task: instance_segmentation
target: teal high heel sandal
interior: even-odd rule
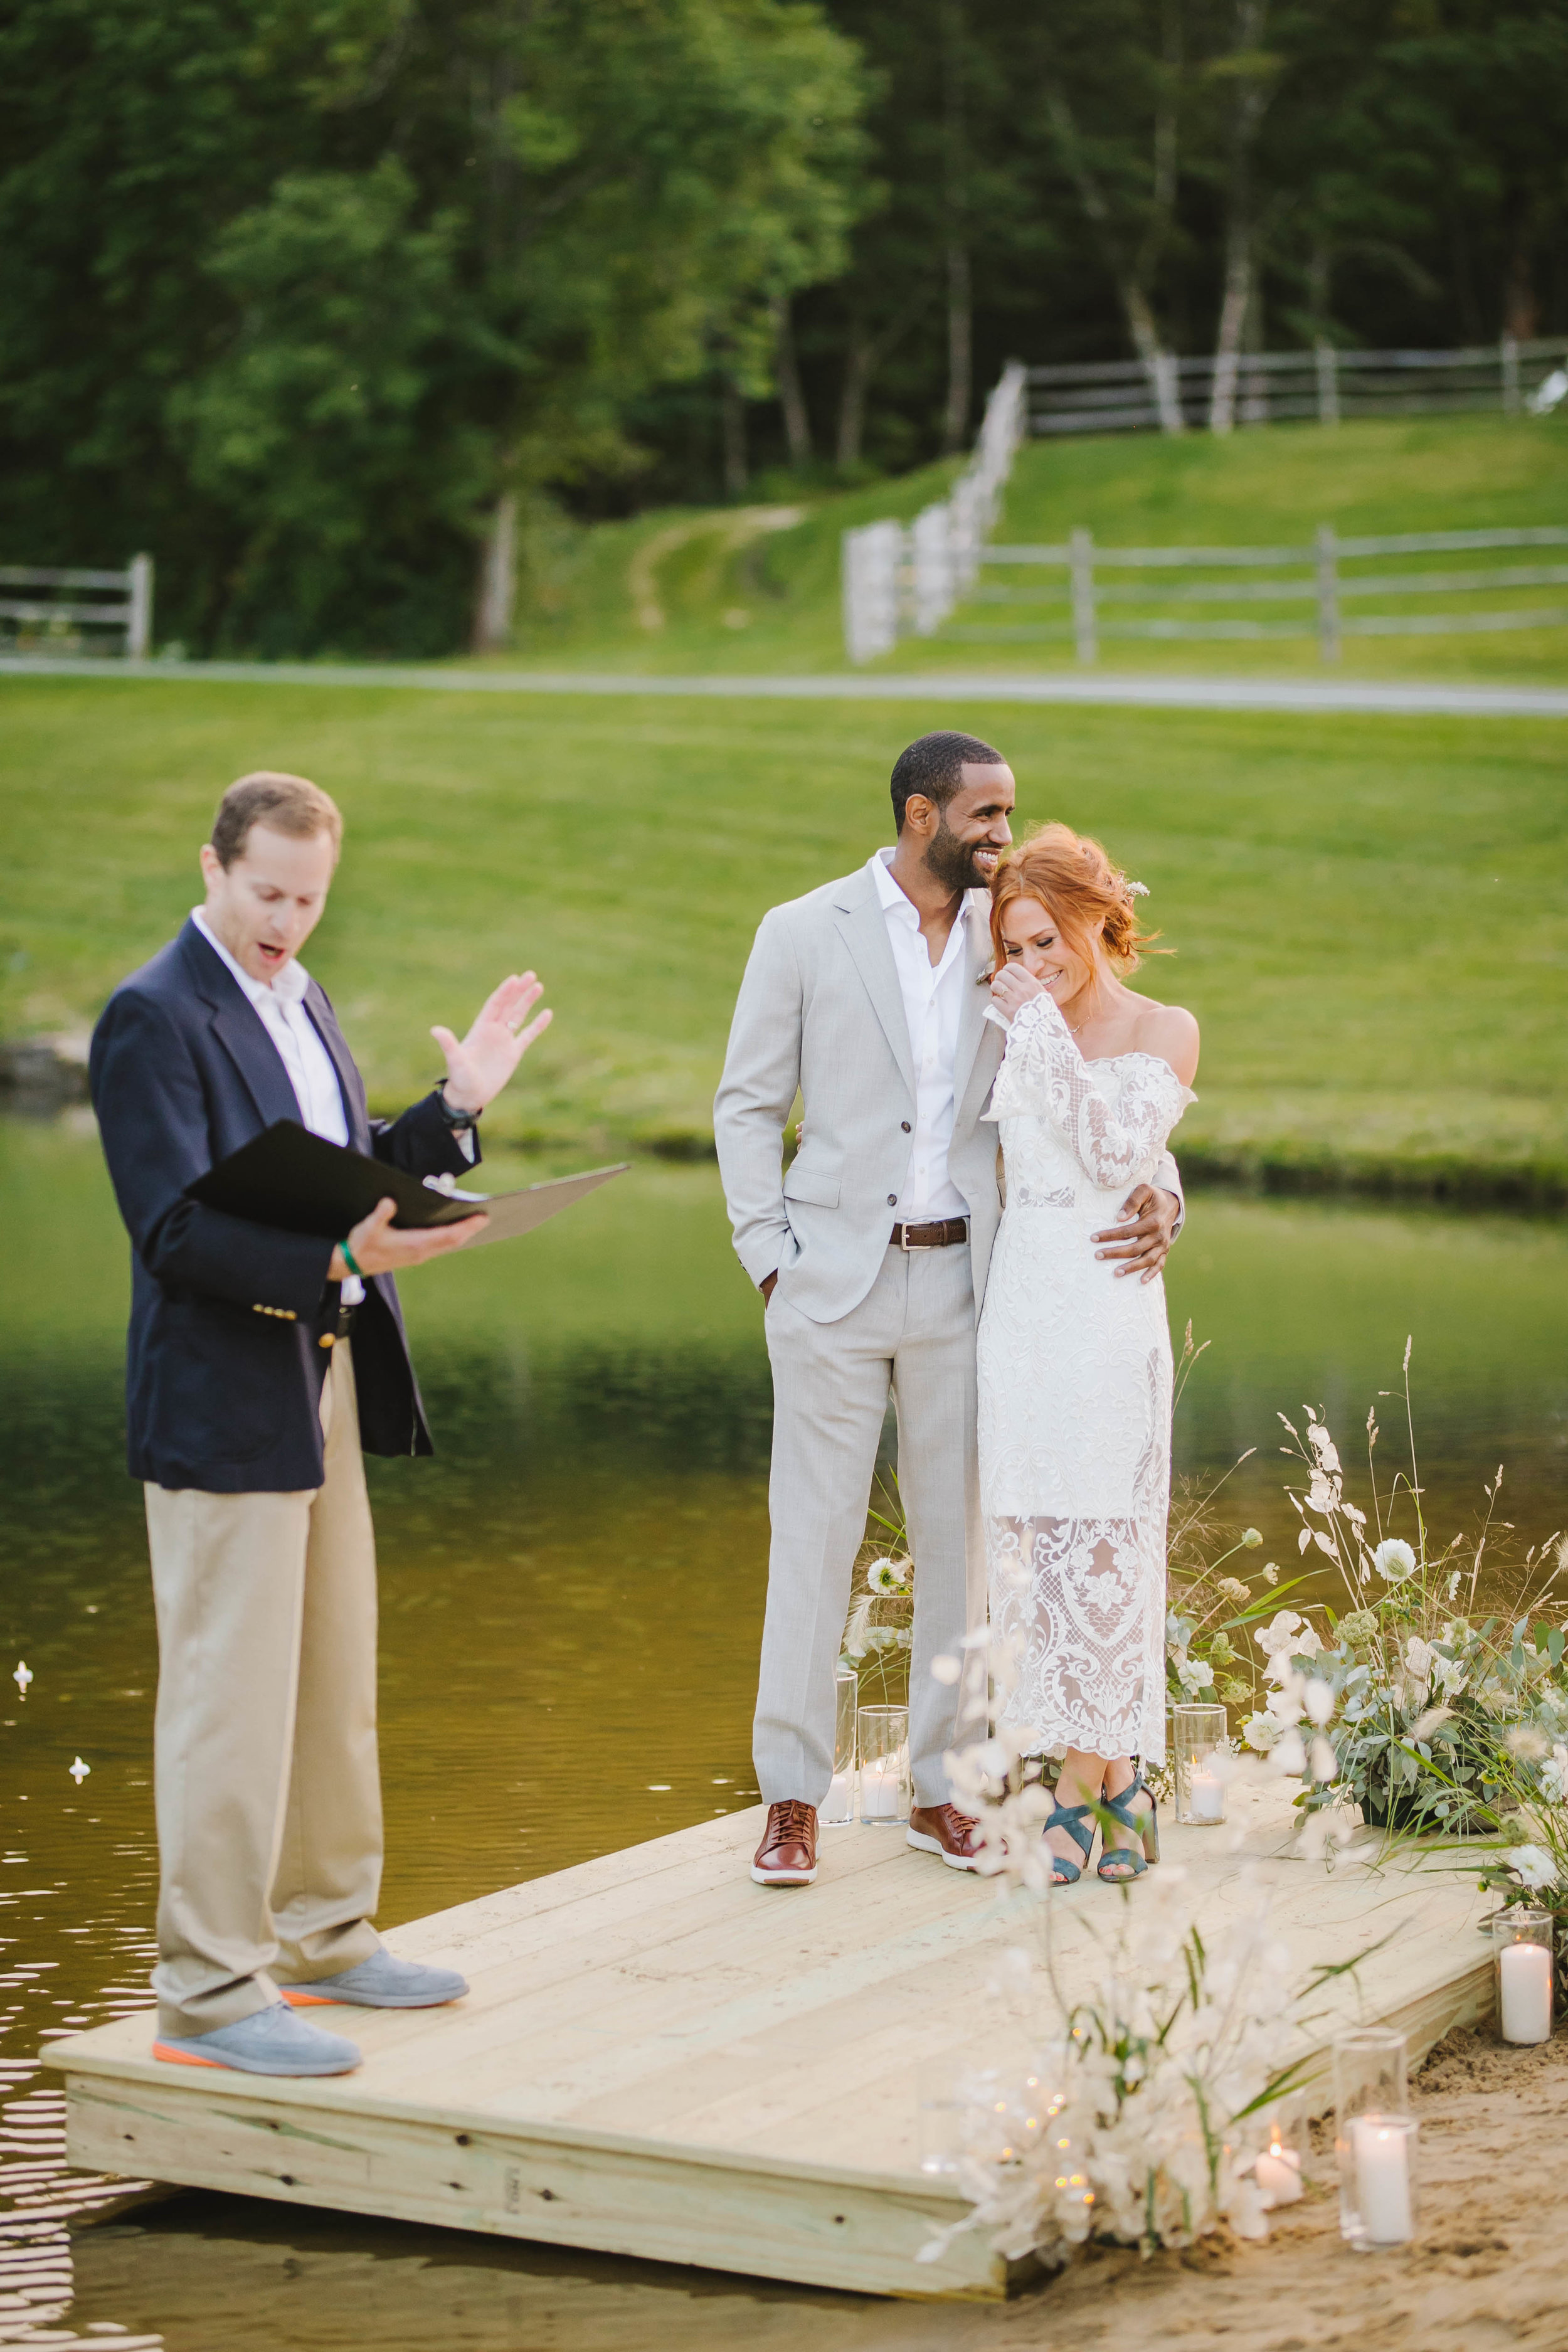
[[[1144,1874],[1149,1864],[1159,1861],[1159,1834],[1156,1801],[1139,1772],[1119,1798],[1102,1797],[1100,1809],[1138,1839],[1142,1850],[1122,1847],[1106,1850],[1103,1843],[1096,1874],[1108,1884],[1124,1884]],[[1133,1811],[1132,1801],[1142,1792],[1150,1796],[1149,1807]]]
[[[1087,1861],[1094,1843],[1094,1828],[1082,1825],[1094,1810],[1090,1804],[1065,1807],[1058,1802],[1044,1826],[1046,1832],[1058,1827],[1064,1830],[1079,1847]],[[1079,1883],[1082,1874],[1080,1868],[1047,1848],[1052,1864],[1053,1886]]]

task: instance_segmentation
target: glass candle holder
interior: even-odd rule
[[[1219,1704],[1181,1704],[1174,1706],[1173,1719],[1173,1755],[1176,1822],[1186,1825],[1211,1826],[1222,1823],[1226,1818],[1224,1774],[1215,1769],[1228,1730],[1226,1708]]]
[[[1407,2050],[1405,2036],[1386,2029],[1363,2029],[1341,2036],[1332,2046],[1342,2236],[1356,2250],[1372,2251],[1407,2242],[1415,2233],[1416,2126],[1408,2113]]]
[[[1496,2014],[1501,2039],[1507,2043],[1528,2045],[1548,2042],[1553,2028],[1553,1918],[1548,1910],[1512,1905],[1495,1913],[1489,1922],[1493,1948]]]
[[[870,1706],[857,1709],[857,1753],[860,1821],[863,1825],[879,1826],[907,1823],[911,1811],[907,1706]]]
[[[856,1720],[859,1681],[853,1669],[840,1666],[835,1675],[835,1752],[833,1775],[827,1795],[818,1811],[819,1826],[842,1826],[854,1822],[855,1812]]]
[[[921,2064],[916,2074],[920,2170],[928,2176],[952,2176],[957,2173],[965,2147],[967,2110],[961,2063],[951,2057]]]

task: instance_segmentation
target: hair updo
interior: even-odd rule
[[[1136,907],[1142,891],[1111,861],[1101,844],[1059,822],[1041,824],[1005,857],[992,882],[991,933],[997,968],[1006,961],[1006,945],[1000,924],[1005,908],[1016,900],[1033,898],[1047,908],[1068,946],[1092,967],[1095,929],[1103,921],[1102,943],[1108,959],[1120,975],[1132,971],[1160,934],[1142,929]]]

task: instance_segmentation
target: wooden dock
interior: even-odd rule
[[[814,1890],[761,1890],[746,1875],[761,1809],[698,1826],[412,1923],[388,1937],[398,1952],[461,1967],[472,1994],[448,2010],[410,2013],[339,2010],[328,2021],[361,2043],[366,2063],[351,2076],[291,2084],[153,2062],[151,2011],[51,2045],[47,2062],[68,2076],[70,2161],[93,2169],[750,2274],[893,2295],[995,2296],[1010,2284],[980,2237],[964,2235],[933,2265],[913,2259],[931,2231],[962,2211],[950,2189],[918,2170],[916,2068],[986,2048],[985,1985],[995,1952],[1018,1939],[991,1885],[907,1848],[901,1830],[855,1828],[824,1833],[822,1871]],[[1219,1831],[1166,1831],[1165,1858],[1184,1864],[1195,1910],[1219,1910],[1235,1898],[1241,1859],[1254,1857],[1275,1886],[1275,1920],[1300,1969],[1394,1938],[1333,1991],[1338,2016],[1401,2024],[1415,2055],[1491,2005],[1489,1949],[1476,1927],[1491,1903],[1462,1870],[1376,1869],[1370,1839],[1333,1873],[1289,1855],[1289,1790],[1261,1778],[1233,1791],[1233,1823]],[[1089,1967],[1089,1924],[1121,1899],[1116,1889],[1089,1880],[1056,1899],[1058,1965]]]

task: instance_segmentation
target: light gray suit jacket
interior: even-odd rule
[[[917,1091],[906,1015],[886,918],[870,876],[863,869],[768,912],[759,929],[740,990],[714,1112],[716,1143],[737,1255],[754,1285],[777,1271],[781,1294],[811,1320],[829,1324],[847,1315],[867,1297],[882,1265],[912,1152]],[[981,1120],[1003,1053],[1004,1032],[984,1018],[991,957],[986,891],[967,893],[970,914],[954,1073],[954,1126],[947,1165],[968,1206],[977,1315],[1001,1210],[996,1129]],[[805,1107],[805,1140],[787,1171],[782,1166],[783,1136],[798,1088]],[[1179,1196],[1175,1163],[1166,1155],[1154,1181]]]
[[[740,991],[715,1109],[715,1136],[737,1254],[754,1284],[776,1270],[782,1294],[813,1321],[833,1322],[848,1314],[868,1295],[882,1263],[912,1152],[916,1095],[908,1024],[885,916],[870,876],[863,869],[768,912],[759,929]],[[955,1119],[948,1168],[969,1206],[976,1296],[980,1296],[999,1213],[995,1129],[977,1124],[1001,1057],[1003,1034],[983,1017],[988,999],[981,982],[990,965],[985,892],[973,891],[954,1075]],[[805,1141],[786,1172],[782,1167],[782,1139],[798,1087],[805,1103]]]

